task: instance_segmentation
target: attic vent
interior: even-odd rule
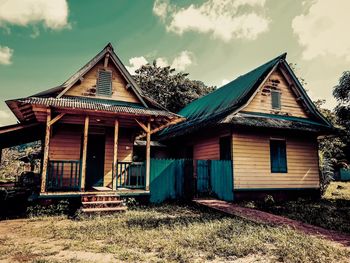
[[[280,110],[281,108],[281,93],[278,91],[273,91],[272,89],[271,93],[271,97],[272,109],[275,109]]]
[[[112,94],[112,72],[110,71],[101,70],[98,72],[97,85],[97,95],[100,96],[109,96],[109,98]]]

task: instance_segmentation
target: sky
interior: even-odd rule
[[[207,84],[219,87],[282,53],[287,52],[287,61],[296,64],[296,75],[306,80],[305,87],[312,99],[326,99],[325,106],[331,109],[337,104],[332,95],[332,91],[343,71],[350,70],[350,36],[348,32],[350,0],[197,0],[193,1],[181,0],[83,0],[0,0],[0,126],[15,123],[16,119],[5,104],[5,100],[25,97],[59,85],[94,56],[109,42],[113,44],[115,51],[131,73],[143,64],[156,60],[159,66],[169,65],[180,71],[188,72],[190,78],[200,80]]]

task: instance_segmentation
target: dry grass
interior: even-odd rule
[[[321,200],[316,201],[301,199],[294,201],[279,202],[272,205],[267,205],[263,202],[255,202],[242,203],[242,205],[248,205],[251,207],[263,210],[275,214],[284,216],[307,223],[322,227],[324,228],[346,233],[350,233],[350,182],[332,182]]]
[[[141,208],[116,215],[87,218],[73,221],[59,217],[32,219],[16,225],[16,234],[12,233],[2,242],[13,242],[11,246],[5,245],[0,247],[22,247],[29,258],[28,262],[53,262],[68,261],[73,262],[88,261],[86,257],[93,262],[116,260],[133,262],[137,261],[158,262],[187,262],[224,261],[265,260],[271,262],[346,262],[350,255],[349,250],[336,246],[328,241],[304,235],[287,228],[270,226],[248,222],[242,219],[229,217],[216,213],[183,206],[167,205],[153,208]],[[17,260],[14,249],[0,249],[0,259]],[[9,222],[0,223],[0,236],[4,234],[6,224],[12,224]]]

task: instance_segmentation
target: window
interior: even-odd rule
[[[275,109],[280,110],[281,108],[281,93],[278,91],[271,91],[271,97],[272,109]]]
[[[110,97],[112,94],[112,73],[111,71],[101,70],[99,72],[98,70],[97,87],[97,95],[100,96],[106,96]]]
[[[274,173],[287,173],[287,164],[286,145],[286,141],[284,140],[270,140],[270,150],[271,168],[271,172]]]
[[[231,160],[231,137],[229,136],[225,137],[220,138],[220,160]]]

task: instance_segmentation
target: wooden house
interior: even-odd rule
[[[43,140],[43,152],[41,184],[40,196],[72,196],[99,191],[132,194],[149,194],[149,185],[151,146],[150,135],[165,127],[183,120],[179,115],[170,112],[143,94],[140,89],[115,53],[112,45],[108,44],[105,48],[61,85],[28,97],[10,100],[6,102],[19,121],[19,124],[0,128],[0,149],[21,143],[37,140]],[[144,148],[146,159],[144,163],[133,162],[133,150],[136,136],[145,134]]]
[[[40,139],[43,143],[43,153],[40,197],[47,197],[91,194],[101,191],[117,194],[150,194],[150,179],[153,183],[153,200],[158,201],[190,195],[193,181],[197,183],[197,190],[209,184],[208,171],[211,170],[212,187],[209,191],[226,200],[232,200],[241,197],[251,198],[269,192],[310,194],[318,192],[320,186],[318,148],[318,136],[332,132],[332,126],[319,112],[292,71],[286,60],[286,54],[277,57],[207,95],[192,102],[177,114],[171,113],[143,94],[112,48],[109,43],[105,48],[62,85],[29,97],[6,101],[8,105],[19,120],[19,124],[0,128],[0,149],[13,145]],[[151,168],[151,143],[154,147],[163,146],[157,153],[163,158],[173,158],[166,160],[153,159]],[[199,177],[206,178],[205,184],[197,182]],[[137,160],[141,149],[144,160]],[[151,142],[152,133],[158,141]],[[143,142],[135,139],[144,138]]]
[[[319,173],[318,136],[331,132],[332,126],[320,113],[308,96],[286,61],[286,53],[272,60],[241,76],[211,93],[194,101],[184,108],[178,114],[186,118],[186,121],[170,127],[160,132],[159,138],[161,142],[167,143],[172,150],[172,156],[197,160],[232,160],[233,191],[236,199],[241,196],[251,198],[268,192],[277,193],[297,193],[306,194],[318,191],[320,184]]]

